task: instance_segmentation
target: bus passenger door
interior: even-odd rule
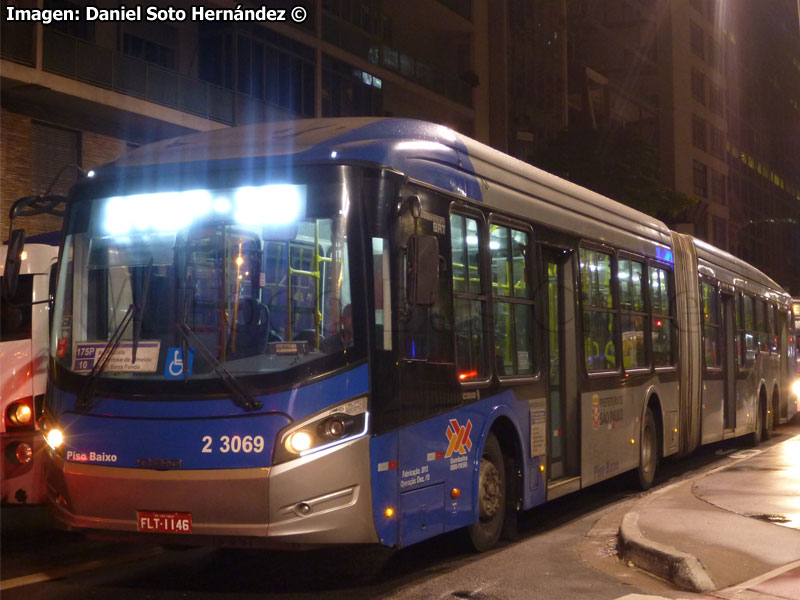
[[[723,426],[725,430],[733,430],[736,425],[736,349],[735,329],[736,325],[735,318],[735,299],[733,295],[722,293],[722,313],[724,336],[723,352],[724,368],[724,391],[723,414]]]
[[[548,483],[579,475],[579,418],[576,368],[576,348],[574,332],[575,323],[573,271],[574,253],[568,249],[543,245],[542,251],[546,289],[546,303],[545,338],[547,342],[548,402],[548,453],[547,476]]]

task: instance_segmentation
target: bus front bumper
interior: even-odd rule
[[[369,477],[369,437],[365,436],[341,446],[270,468],[168,471],[101,466],[67,461],[51,452],[46,467],[48,501],[59,526],[97,537],[161,543],[258,547],[298,547],[334,544],[379,543],[373,519]],[[191,516],[191,533],[141,532],[139,514],[144,511],[152,513],[176,513]]]

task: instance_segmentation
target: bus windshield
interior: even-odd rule
[[[66,231],[64,257],[57,288],[52,352],[57,364],[76,373],[113,378],[190,379],[217,377],[220,364],[233,375],[249,375],[279,371],[343,351],[352,345],[351,291],[347,236],[348,200],[344,184],[306,185],[292,183],[222,189],[196,189],[114,196],[76,203]],[[108,347],[107,360],[103,366],[101,357]]]

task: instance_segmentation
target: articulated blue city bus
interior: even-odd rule
[[[657,220],[529,166],[439,125],[400,119],[355,118],[272,123],[195,134],[142,147],[79,182],[70,193],[55,299],[49,386],[43,425],[50,448],[46,475],[49,501],[61,526],[90,534],[163,543],[299,547],[330,544],[379,544],[400,548],[447,531],[464,529],[476,550],[492,548],[514,513],[630,470],[644,488],[651,486],[659,458],[689,453],[701,444],[745,434],[756,443],[797,412],[789,297],[768,277],[729,254],[672,231]]]

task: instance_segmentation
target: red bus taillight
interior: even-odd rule
[[[5,426],[8,431],[34,428],[34,412],[33,397],[29,396],[15,400],[8,405],[4,413],[4,418]]]

